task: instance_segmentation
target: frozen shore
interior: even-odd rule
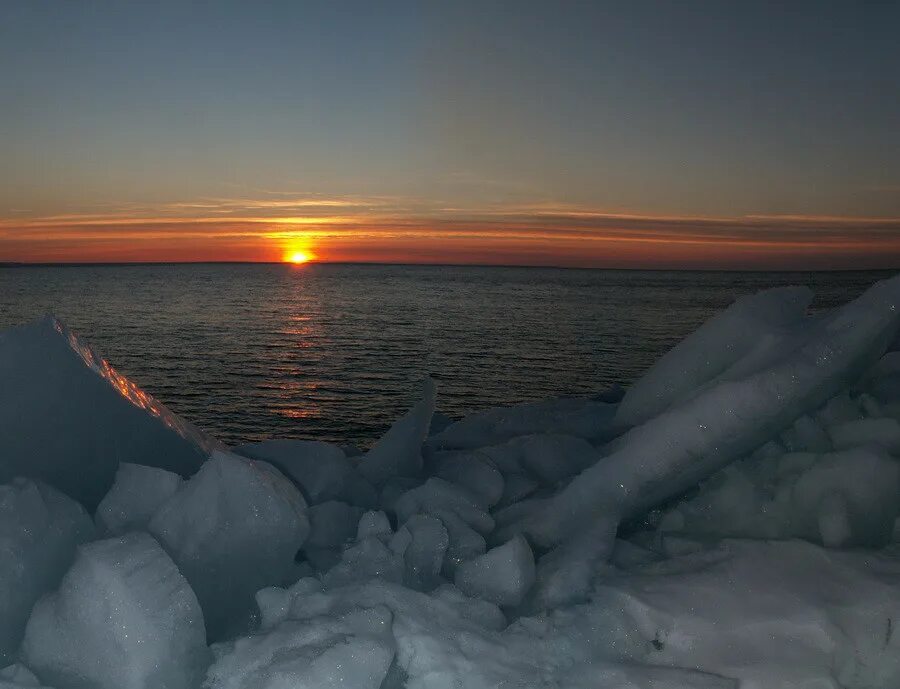
[[[440,415],[440,390],[428,379],[418,400],[369,451],[319,442],[277,440],[229,448],[188,424],[122,375],[53,317],[0,333],[0,669],[0,688],[110,689],[487,688],[505,687],[816,688],[862,689],[900,686],[900,380],[900,276],[875,285],[858,299],[830,312],[807,315],[811,294],[804,288],[779,288],[740,298],[664,356],[628,391],[487,410],[455,421]]]

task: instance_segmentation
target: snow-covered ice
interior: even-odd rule
[[[894,547],[880,553],[826,550],[801,541],[727,541],[716,548],[604,578],[594,591],[593,604],[605,614],[594,616],[600,633],[607,634],[611,643],[620,635],[621,647],[634,646],[626,657],[653,665],[701,668],[722,676],[739,679],[741,689],[770,689],[774,687],[892,687],[900,685],[900,638],[895,627],[900,610],[900,555]]]
[[[423,396],[367,451],[307,440],[271,440],[227,450],[154,402],[54,319],[0,333],[0,518],[0,689],[284,689],[342,687],[357,689],[496,689],[500,687],[679,689],[888,689],[900,684],[900,285],[900,277],[880,283],[846,306],[807,316],[811,295],[805,288],[780,288],[740,298],[660,359],[631,389],[481,411],[457,420],[435,413],[436,385],[426,380]],[[26,370],[43,388],[28,389]]]
[[[210,670],[206,685],[211,689],[379,689],[391,666],[395,652],[393,637],[391,633],[392,614],[385,606],[351,610],[341,615],[283,622],[266,633],[237,640],[214,648],[219,659]]]

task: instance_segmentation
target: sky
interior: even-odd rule
[[[323,261],[499,264],[655,268],[900,268],[900,3],[886,0],[765,2],[635,0],[631,2],[354,2],[169,2],[5,0],[0,5],[0,262],[213,261],[278,261],[298,251]]]

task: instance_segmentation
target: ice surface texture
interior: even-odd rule
[[[6,386],[0,386],[0,464],[7,473],[0,488],[0,661],[0,686],[69,689],[281,689],[345,687],[364,689],[494,689],[498,687],[716,689],[815,687],[870,689],[900,685],[900,358],[898,354],[900,279],[894,277],[842,308],[807,317],[808,290],[777,289],[741,298],[668,353],[620,399],[614,392],[591,399],[553,400],[485,411],[455,421],[434,414],[436,387],[427,380],[424,393],[368,452],[313,441],[273,440],[224,451],[151,401],[52,321],[0,336],[0,375],[24,381],[9,355],[35,367],[32,351],[46,351],[48,385],[67,394],[64,406],[23,406],[27,413],[60,413],[55,432],[76,434],[67,442],[44,442],[37,419],[19,420]],[[87,435],[75,433],[91,404],[125,427],[112,431],[95,424]],[[142,455],[109,453],[120,431],[142,439]],[[32,444],[37,460],[33,468],[21,459]]]
[[[60,689],[189,689],[198,685],[208,663],[202,614],[195,595],[174,564],[153,538],[146,534],[130,534],[122,537],[95,542],[81,547],[74,564],[64,578],[60,590],[36,604],[28,623],[22,654],[27,665],[44,681]]]

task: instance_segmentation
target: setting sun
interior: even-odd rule
[[[285,255],[285,261],[294,264],[302,264],[311,261],[314,257],[310,253],[303,251],[291,251]]]

